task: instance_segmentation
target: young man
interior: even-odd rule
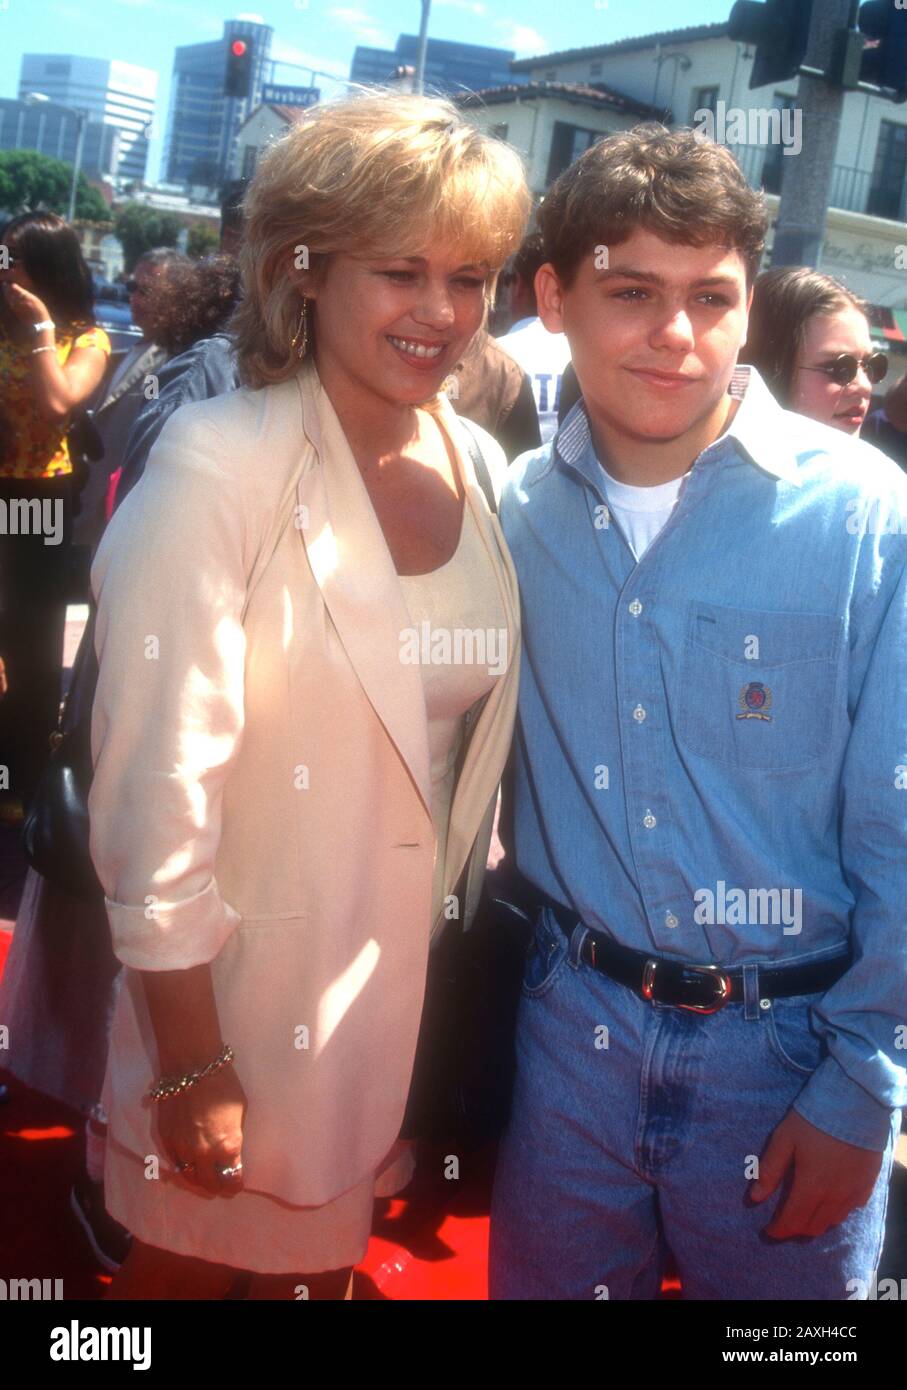
[[[511,260],[510,301],[512,323],[508,332],[496,341],[523,369],[531,380],[543,444],[548,443],[556,432],[562,380],[565,369],[570,360],[570,348],[564,333],[550,333],[539,317],[534,285],[537,272],[546,259],[541,234],[532,232],[524,241]]]
[[[514,464],[502,503],[502,522],[521,580],[524,643],[514,801],[516,864],[541,908],[524,979],[517,1038],[518,1069],[512,1116],[501,1149],[492,1212],[491,1289],[493,1298],[655,1299],[669,1249],[688,1298],[742,1300],[864,1297],[880,1253],[892,1150],[904,1094],[907,1017],[907,479],[873,448],[777,406],[753,369],[735,369],[766,225],[761,196],[750,191],[729,152],[686,133],[648,126],[602,140],[558,179],[539,214],[548,259],[535,281],[545,327],[566,332],[583,395],[552,443]]]

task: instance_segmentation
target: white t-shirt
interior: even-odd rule
[[[646,487],[628,485],[615,480],[599,462],[603,476],[609,509],[627,540],[638,562],[669,519],[677,500],[686,474],[661,485]]]
[[[530,377],[539,419],[542,442],[547,444],[557,430],[557,417],[563,373],[570,358],[570,348],[565,333],[549,333],[538,316],[518,321],[507,334],[496,340]]]

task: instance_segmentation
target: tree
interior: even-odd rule
[[[200,259],[216,251],[219,246],[219,238],[217,233],[211,228],[200,223],[196,223],[190,228],[187,243],[187,254],[194,259]]]
[[[116,211],[114,223],[114,233],[123,246],[126,273],[130,273],[141,256],[146,252],[156,247],[176,247],[181,227],[180,220],[176,214],[156,209],[143,204],[131,202]]]
[[[33,150],[13,149],[0,152],[0,207],[12,216],[22,212],[45,210],[66,216],[68,209],[73,167],[64,161],[47,157]],[[110,219],[109,209],[98,191],[89,184],[84,174],[80,171],[76,189],[75,217],[79,219],[104,222]]]

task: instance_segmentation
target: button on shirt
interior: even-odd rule
[[[806,962],[854,950],[850,970],[814,1005],[813,1018],[830,1051],[797,1098],[796,1109],[818,1128],[859,1147],[885,1149],[892,1107],[904,1105],[907,1003],[907,478],[872,446],[778,406],[754,369],[739,367],[729,388],[741,401],[729,429],[696,458],[668,520],[638,562],[609,503],[582,400],[572,410],[554,441],[513,464],[500,513],[521,583],[524,639],[514,811],[515,855],[523,875],[627,947],[693,962],[727,965]]]

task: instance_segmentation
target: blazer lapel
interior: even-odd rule
[[[431,784],[427,721],[421,667],[401,660],[406,631],[412,623],[394,564],[357,465],[336,414],[312,364],[306,364],[295,377],[302,401],[303,428],[313,450],[297,482],[299,527],[311,568],[336,630],[369,701],[405,763],[429,817],[431,813]]]
[[[518,695],[521,637],[518,579],[497,515],[491,515],[462,440],[462,429],[446,396],[440,396],[436,412],[456,451],[467,497],[487,551],[503,603],[508,631],[508,667],[479,708],[472,711],[466,732],[469,741],[459,774],[450,813],[445,864],[445,896],[453,893],[500,781],[510,745]]]

